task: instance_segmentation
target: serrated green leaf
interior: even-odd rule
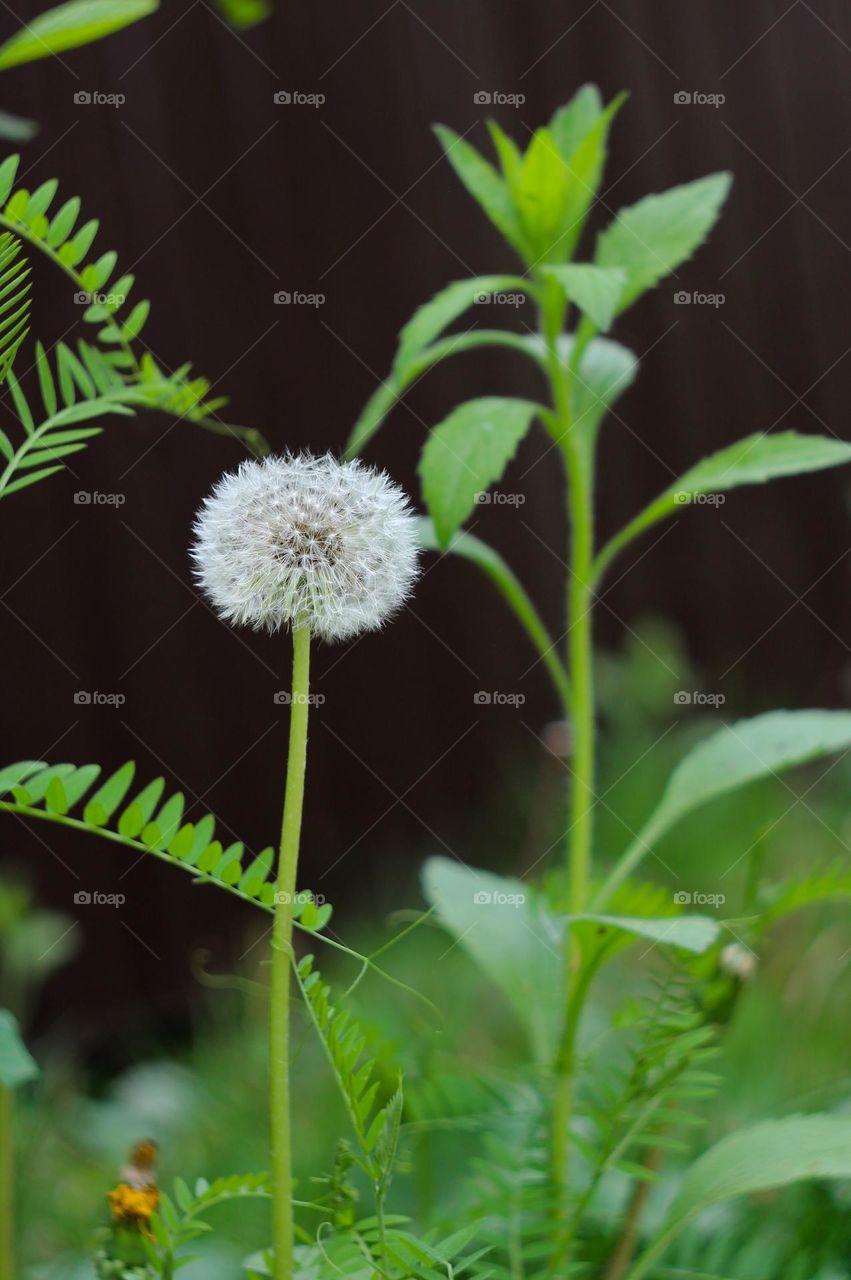
[[[478,496],[500,478],[540,408],[526,400],[490,397],[468,402],[457,409],[433,430],[423,451],[419,467],[424,497],[432,516],[437,534],[444,546],[473,510]]]
[[[595,260],[597,265],[625,269],[628,280],[619,304],[619,311],[628,308],[643,294],[689,259],[706,239],[716,222],[731,186],[731,175],[718,173],[677,187],[662,194],[648,196],[631,207],[620,211],[615,220],[598,238]]]

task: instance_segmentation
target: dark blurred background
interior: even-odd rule
[[[520,143],[587,79],[631,96],[614,129],[610,166],[583,248],[619,208],[649,193],[724,167],[736,173],[732,199],[707,249],[621,321],[613,334],[643,357],[640,379],[607,422],[600,469],[600,536],[606,536],[700,456],[755,430],[793,428],[848,436],[851,367],[848,310],[851,146],[851,13],[839,0],[550,3],[545,0],[280,1],[265,24],[237,35],[205,1],[175,5],[100,45],[3,75],[3,107],[41,122],[21,165],[29,189],[52,175],[101,222],[98,250],[114,249],[154,308],[143,339],[167,369],[189,360],[232,400],[224,416],[265,431],[275,448],[338,449],[392,357],[398,330],[414,309],[452,279],[514,268],[511,257],[442,161],[430,124],[442,120],[487,147],[480,93],[525,94],[525,103],[492,110]],[[196,597],[186,555],[193,513],[218,476],[243,457],[238,444],[184,423],[146,415],[110,422],[104,435],[62,475],[3,503],[4,758],[138,763],[142,781],[161,772],[254,851],[276,840],[288,717],[273,695],[288,682],[289,642],[229,631]],[[524,870],[530,856],[527,807],[543,749],[536,735],[557,712],[550,686],[511,616],[469,565],[445,561],[426,574],[411,607],[385,634],[315,655],[315,688],[326,700],[313,719],[302,881],[335,902],[341,935],[356,912],[416,901],[415,869],[425,853],[455,850],[467,860]],[[776,705],[844,705],[849,651],[848,476],[841,472],[740,491],[649,536],[612,575],[597,615],[599,644],[616,649],[646,615],[666,615],[680,627],[706,690],[723,692],[733,717]],[[64,1012],[94,1045],[111,1035],[128,1044],[154,1019],[179,1025],[191,985],[189,947],[208,944],[225,966],[244,953],[256,913],[149,860],[135,867],[109,845],[3,819],[3,863],[25,868],[40,898],[79,919],[86,943],[74,968],[46,992],[42,1017]],[[558,468],[540,430],[525,443],[505,486],[526,496],[524,506],[481,509],[475,531],[498,547],[527,583],[554,632],[560,634],[565,529]],[[512,356],[457,359],[419,385],[367,451],[419,499],[416,465],[425,431],[461,399],[490,392],[524,394],[534,387]],[[55,342],[80,320],[69,283],[34,255],[35,334]],[[126,893],[121,912],[74,906],[77,890]],[[521,709],[475,705],[477,689],[523,693]],[[722,306],[675,306],[675,289],[725,295]],[[79,90],[125,94],[121,107],[75,104]],[[3,37],[43,6],[21,2],[0,21]],[[276,291],[325,295],[323,306],[275,305]],[[74,704],[79,690],[122,695],[122,707]],[[326,95],[322,106],[275,104],[279,91]],[[123,505],[75,505],[79,490],[122,495]],[[676,103],[678,92],[725,95],[723,106]],[[530,307],[508,323],[535,326]]]

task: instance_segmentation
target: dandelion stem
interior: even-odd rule
[[[293,906],[295,894],[306,768],[310,651],[310,629],[303,626],[293,630],[293,667],[289,746],[273,933],[270,1023],[270,1094],[271,1114],[273,1239],[275,1251],[274,1273],[276,1280],[291,1280],[293,1268],[292,1158],[291,1153],[289,1047],[290,970],[292,959]]]

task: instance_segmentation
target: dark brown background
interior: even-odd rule
[[[114,247],[154,307],[144,339],[168,368],[190,359],[233,399],[228,416],[264,430],[277,448],[337,449],[391,358],[398,329],[414,308],[452,278],[514,266],[441,159],[429,125],[442,120],[485,146],[479,90],[526,94],[526,105],[494,112],[521,141],[586,79],[632,95],[616,126],[606,191],[592,218],[595,228],[641,195],[722,167],[736,171],[733,199],[707,250],[624,319],[615,335],[646,356],[640,378],[606,429],[600,475],[600,532],[608,534],[701,454],[753,431],[777,426],[849,434],[851,342],[848,331],[851,14],[838,0],[554,3],[550,0],[281,1],[266,25],[237,37],[203,0],[182,8],[167,2],[158,15],[96,47],[4,74],[3,105],[42,122],[40,136],[25,148],[26,186],[54,175],[102,223],[99,250]],[[69,473],[3,503],[4,760],[31,755],[115,765],[134,755],[144,779],[162,770],[255,849],[276,837],[287,716],[272,695],[287,682],[288,642],[230,633],[194,596],[186,553],[193,513],[219,474],[240,460],[238,446],[187,424],[145,417],[115,423]],[[535,731],[555,712],[549,687],[512,619],[468,566],[445,563],[425,578],[411,608],[386,635],[316,655],[316,687],[327,699],[314,721],[303,879],[336,901],[343,934],[358,902],[395,900],[423,854],[449,846],[468,858],[510,863],[524,799],[503,784],[535,767]],[[599,609],[599,639],[612,646],[641,614],[666,613],[683,627],[707,689],[723,689],[735,715],[775,703],[840,705],[848,656],[847,477],[839,473],[734,493],[723,508],[696,511],[638,549]],[[188,985],[187,944],[212,943],[222,956],[239,955],[252,912],[153,864],[134,868],[105,844],[3,820],[3,857],[26,865],[42,899],[79,916],[87,944],[71,978],[55,982],[45,1008],[123,1029],[145,1024],[146,1009],[179,1014]],[[525,577],[552,627],[559,627],[564,532],[557,469],[540,434],[524,445],[508,486],[525,494],[524,507],[484,510],[478,527]],[[368,451],[414,493],[423,432],[460,399],[489,391],[524,392],[527,373],[508,357],[459,359],[421,384]],[[79,318],[68,282],[37,260],[35,332],[54,342]],[[474,706],[477,688],[525,692],[524,713]],[[74,907],[78,888],[127,893],[121,913]],[[674,286],[727,296],[720,309],[674,306]],[[77,689],[122,693],[122,710],[74,706]],[[325,293],[323,308],[274,306],[276,290]],[[122,508],[74,505],[77,489],[125,495]],[[323,108],[274,104],[276,90],[326,94]],[[122,108],[74,104],[77,90],[126,94]],[[726,94],[724,107],[676,105],[678,90]],[[22,20],[42,6],[18,4]]]

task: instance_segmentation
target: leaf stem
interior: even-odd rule
[[[310,629],[303,625],[293,630],[293,671],[289,747],[273,931],[270,1015],[270,1091],[273,1242],[275,1251],[274,1274],[276,1280],[291,1280],[293,1269],[292,1157],[291,1152],[289,1048],[290,971],[292,957],[293,913],[305,783],[309,696]]]

